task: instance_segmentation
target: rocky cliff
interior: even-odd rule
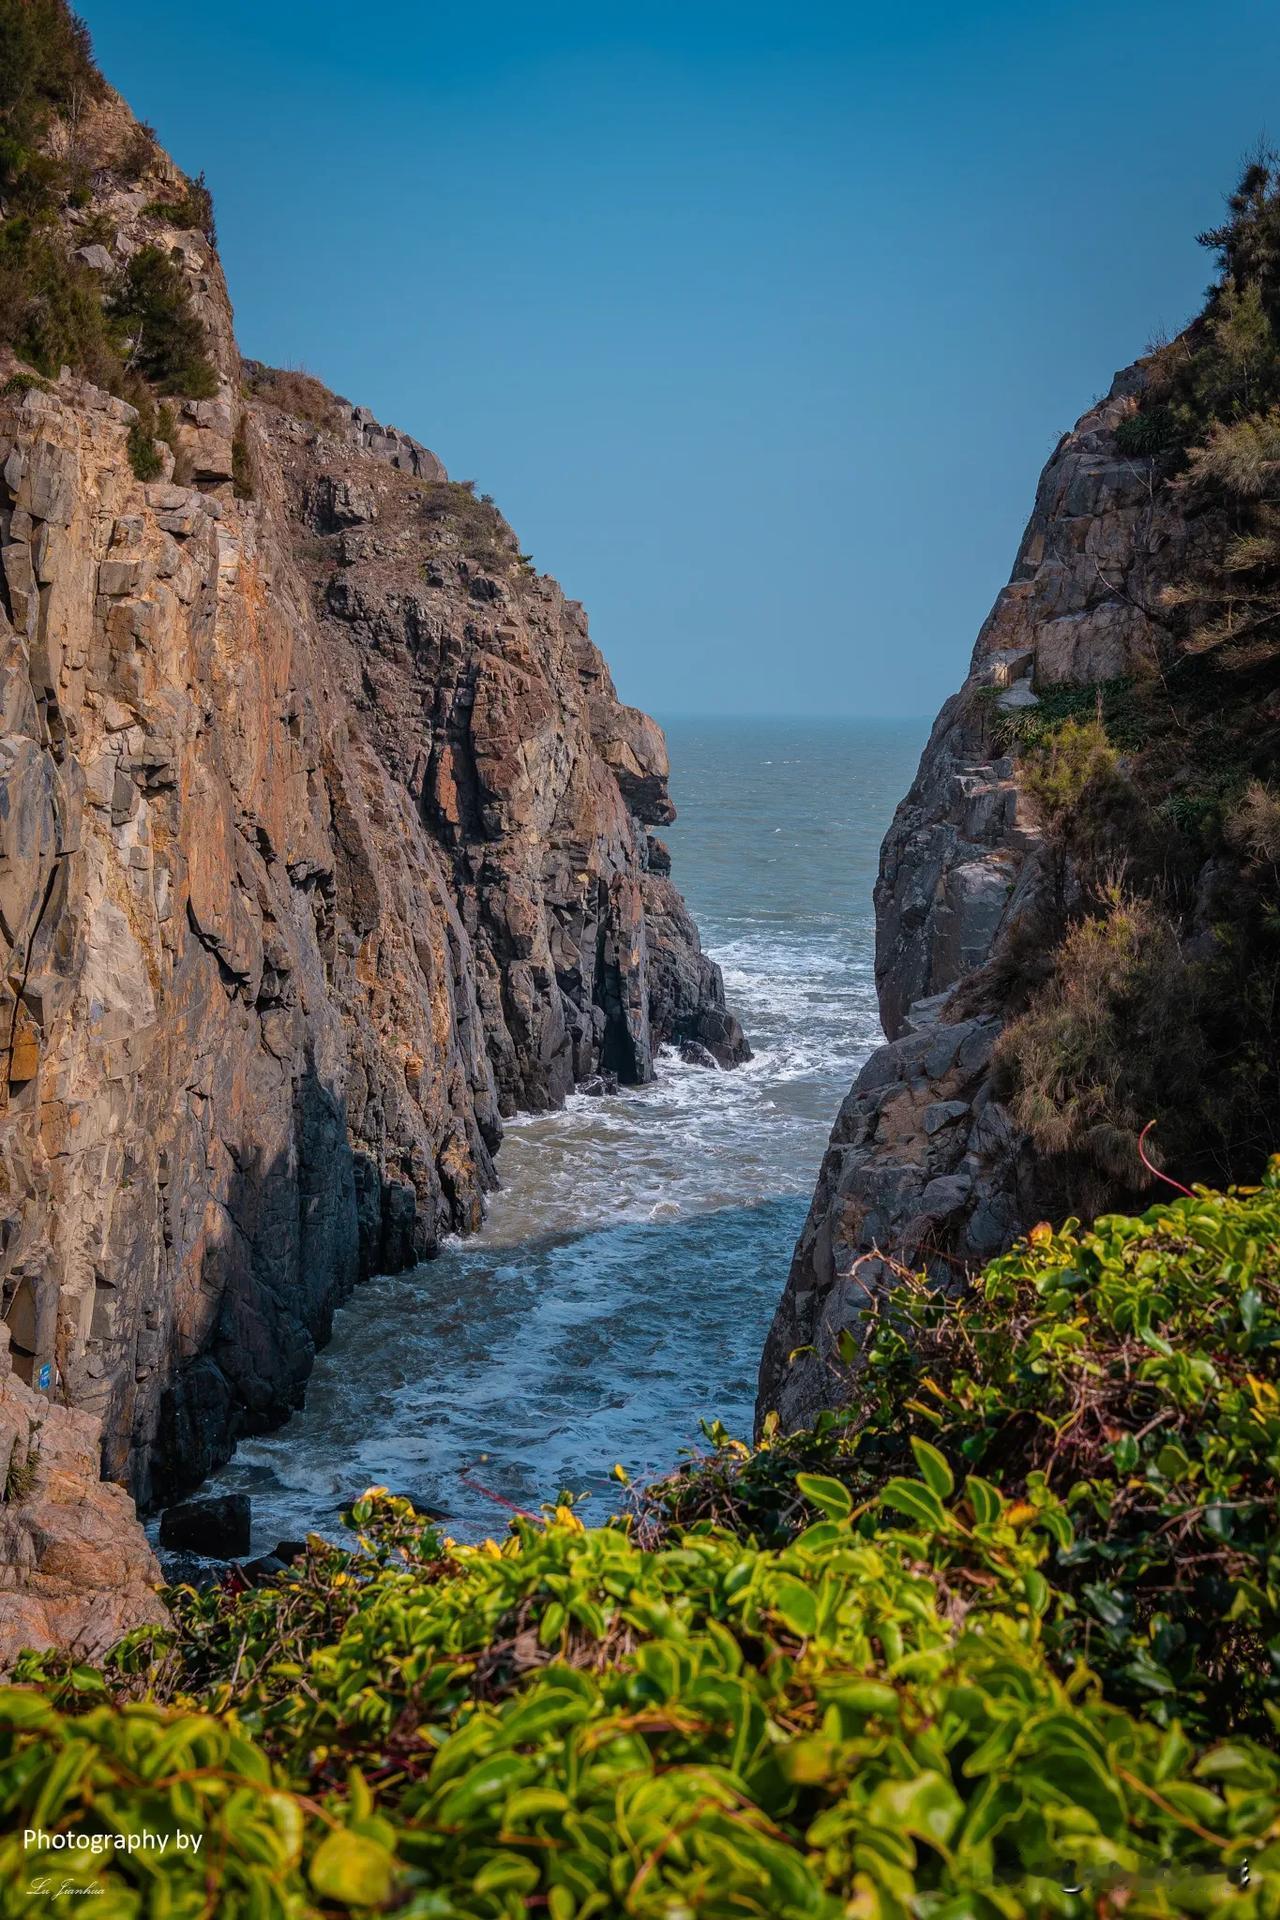
[[[663,1042],[699,1045],[729,1066],[745,1047],[651,830],[673,817],[661,730],[619,700],[581,608],[530,566],[492,503],[451,482],[432,453],[307,379],[241,363],[203,188],[183,178],[92,71],[72,96],[54,69],[41,134],[67,191],[39,176],[49,241],[10,229],[23,273],[0,363],[0,935],[3,939],[4,1112],[0,1126],[0,1293],[19,1378],[102,1421],[104,1471],[148,1501],[193,1483],[228,1454],[238,1434],[276,1422],[295,1405],[336,1306],[363,1274],[413,1263],[480,1220],[506,1112],[557,1105],[578,1082],[602,1072],[643,1083]],[[56,274],[79,330],[80,372],[50,346],[41,277]]]
[[[878,993],[887,1043],[870,1057],[839,1113],[761,1364],[758,1418],[776,1410],[785,1429],[809,1424],[819,1409],[855,1400],[865,1331],[893,1262],[904,1263],[950,1288],[1040,1219],[1131,1203],[1151,1187],[1139,1130],[1152,1119],[1184,1176],[1254,1178],[1277,1134],[1274,940],[1265,923],[1280,842],[1267,846],[1280,714],[1280,653],[1274,623],[1203,623],[1255,504],[1228,499],[1164,421],[1196,361],[1219,355],[1212,304],[1207,322],[1124,373],[1058,445],[1044,471],[1011,577],[979,635],[963,687],[943,708],[884,843],[876,893]],[[1233,1025],[1223,1021],[1228,1002],[1247,1011]]]
[[[100,1424],[93,1414],[60,1406],[26,1385],[13,1371],[7,1327],[0,1321],[0,1675],[24,1649],[60,1648],[83,1660],[101,1656],[127,1632],[146,1623],[162,1623],[168,1618],[156,1591],[162,1574],[123,1487],[99,1479]]]

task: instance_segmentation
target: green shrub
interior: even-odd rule
[[[1276,1158],[1261,1189],[1200,1193],[1130,1216],[1100,1217],[1089,1230],[1041,1226],[959,1297],[947,1297],[908,1275],[872,1312],[857,1338],[845,1336],[847,1410],[822,1415],[814,1432],[779,1438],[750,1455],[718,1433],[715,1453],[649,1492],[645,1510],[657,1532],[713,1518],[769,1541],[784,1538],[811,1522],[814,1503],[797,1495],[796,1474],[836,1477],[860,1503],[909,1463],[912,1437],[940,1448],[956,1473],[979,1473],[1035,1510],[1052,1494],[1064,1501],[1071,1531],[1055,1541],[1042,1570],[1065,1604],[1046,1631],[1059,1672],[1084,1656],[1108,1691],[1163,1723],[1273,1735],[1280,1725],[1280,1165]]]
[[[163,461],[157,449],[152,427],[140,416],[130,429],[127,441],[127,449],[131,467],[135,477],[144,482],[154,480],[163,472]]]
[[[1046,728],[1040,745],[1026,750],[1019,769],[1022,789],[1035,804],[1049,840],[1058,906],[1065,909],[1073,888],[1089,901],[1104,895],[1113,873],[1147,857],[1150,826],[1142,798],[1110,740],[1102,716],[1101,696],[1095,696],[1095,711],[1089,719],[1070,717]]]
[[[1245,767],[1229,759],[1222,764],[1194,764],[1184,769],[1180,781],[1160,804],[1161,818],[1194,841],[1200,859],[1233,848],[1239,853],[1245,851],[1245,842],[1237,837],[1236,826],[1249,784]]]
[[[1226,1893],[1231,1869],[1271,1861],[1280,1764],[1244,1739],[1209,1750],[1107,1704],[1085,1671],[1059,1680],[1044,1653],[1056,1602],[1041,1570],[1049,1543],[1071,1533],[1061,1504],[1046,1496],[1029,1516],[975,1480],[958,1492],[940,1453],[922,1448],[919,1474],[890,1480],[871,1523],[836,1480],[803,1483],[825,1516],[785,1547],[759,1548],[723,1532],[696,1530],[652,1552],[617,1528],[586,1530],[564,1509],[545,1527],[522,1521],[504,1549],[460,1549],[446,1566],[416,1555],[372,1569],[315,1555],[295,1584],[327,1579],[338,1616],[322,1643],[298,1644],[280,1626],[291,1592],[205,1604],[202,1624],[222,1672],[215,1713],[93,1703],[93,1676],[68,1675],[66,1714],[35,1693],[9,1692],[0,1715],[1,1882],[16,1894],[48,1865],[20,1850],[23,1827],[203,1835],[206,1857],[71,1856],[77,1887],[102,1889],[98,1911],[122,1916],[145,1887],[171,1911],[198,1911],[215,1861],[220,1913],[308,1914],[371,1907],[427,1916],[607,1915],[822,1916],[924,1912],[1070,1913],[1062,1864],[1103,1885],[1166,1872],[1167,1888],[1131,1894],[1127,1914],[1193,1912]]]
[[[1280,180],[1277,176],[1275,155],[1263,147],[1247,162],[1237,186],[1228,199],[1228,218],[1221,226],[1198,235],[1198,242],[1216,252],[1224,286],[1237,289],[1256,286],[1262,308],[1273,324],[1280,315]]]
[[[42,392],[51,391],[49,382],[39,376],[19,370],[9,376],[0,387],[0,398],[5,398],[22,395],[34,390]]]
[[[143,211],[180,229],[198,231],[212,244],[217,243],[212,196],[202,171],[194,181],[186,181],[185,190],[178,198],[152,200]]]
[[[7,140],[20,149],[40,136],[51,113],[73,111],[77,103],[100,98],[106,86],[94,60],[87,26],[59,0],[0,0],[0,125]]]
[[[649,1492],[634,1515],[588,1530],[569,1505],[513,1524],[505,1543],[458,1547],[379,1489],[354,1506],[359,1552],[313,1540],[293,1568],[262,1589],[172,1593],[174,1628],[134,1633],[99,1670],[57,1656],[28,1656],[0,1706],[0,1886],[14,1906],[51,1864],[109,1920],[146,1912],[308,1916],[369,1909],[448,1920],[743,1917],[776,1920],[1121,1913],[1129,1920],[1217,1911],[1275,1919],[1280,1763],[1272,1750],[1280,1660],[1280,1161],[1260,1191],[1198,1195],[1087,1231],[1039,1229],[957,1300],[906,1276],[848,1352],[857,1405],[751,1452],[713,1429],[715,1452]],[[24,1853],[25,1827],[91,1835],[201,1834],[201,1851]],[[1062,1889],[1069,1874],[1088,1885],[1087,1906]]]
[[[1020,755],[1049,749],[1069,722],[1085,725],[1100,718],[1108,746],[1123,754],[1142,749],[1151,739],[1153,721],[1151,689],[1126,676],[1107,681],[1087,684],[1053,683],[1037,688],[1037,705],[1006,710],[998,706],[998,689],[984,690],[992,711],[993,744],[997,752]]]
[[[24,214],[0,222],[0,336],[46,377],[56,377],[64,363],[99,384],[117,391],[124,375],[122,365],[103,305],[97,275],[70,257],[61,234],[41,220]]]
[[[1115,443],[1119,452],[1130,457],[1154,457],[1180,444],[1181,434],[1176,416],[1166,405],[1140,409],[1122,420],[1115,430]]]
[[[159,149],[159,140],[155,128],[149,123],[142,121],[134,124],[129,133],[120,160],[121,170],[127,179],[136,181],[144,176],[155,163]]]
[[[61,0],[0,0],[0,325],[0,340],[47,377],[55,377],[64,364],[106,389],[137,402],[142,379],[169,391],[205,398],[217,389],[203,329],[176,266],[155,248],[136,254],[105,303],[101,278],[72,256],[71,239],[94,235],[92,224],[70,237],[61,222],[64,206],[90,204],[87,177],[76,155],[75,129],[86,106],[103,94],[105,84],[93,62],[87,31]],[[213,213],[202,178],[190,185],[183,207],[211,234]],[[55,158],[48,136],[56,116],[67,133],[65,158]],[[152,135],[138,130],[151,152]]]
[[[0,338],[46,374],[56,374],[64,360],[95,375],[111,359],[94,278],[69,256],[54,222],[61,199],[72,191],[76,169],[74,159],[56,160],[44,144],[55,115],[73,125],[87,104],[105,91],[84,25],[58,0],[0,0],[0,281]]]
[[[1051,831],[1064,832],[1095,793],[1110,786],[1115,777],[1117,757],[1108,739],[1100,712],[1088,719],[1068,718],[1052,731],[1041,748],[1030,758],[1023,770],[1022,785],[1034,800]]]
[[[132,470],[137,478],[145,482],[156,479],[163,473],[164,465],[157,443],[162,442],[176,449],[176,420],[172,410],[167,404],[156,409],[148,389],[141,388],[133,393],[139,416],[128,434],[127,449]]]
[[[216,374],[209,356],[203,325],[193,307],[181,272],[162,250],[153,246],[143,248],[129,260],[111,305],[114,324],[128,340],[130,362],[150,382],[164,392],[200,398],[216,393]]]
[[[256,491],[254,466],[243,419],[238,422],[232,441],[232,466],[233,490],[236,498],[243,500],[254,499]]]

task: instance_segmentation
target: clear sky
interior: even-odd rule
[[[1159,327],[1175,329],[1197,305],[1211,266],[1192,236],[1215,221],[1244,151],[1280,125],[1280,9],[1269,0],[1003,0],[987,5],[758,4],[758,0],[470,0],[232,0],[175,10],[171,0],[83,0],[102,65],[183,166],[208,173],[244,352],[301,367],[433,446],[451,471],[493,493],[537,563],[586,603],[623,697],[660,712],[926,714],[961,680],[974,634],[1007,571],[1051,444]]]

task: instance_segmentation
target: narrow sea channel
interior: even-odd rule
[[[654,1477],[697,1439],[702,1415],[749,1434],[759,1354],[835,1114],[858,1068],[880,1037],[874,990],[872,892],[882,834],[913,773],[926,731],[922,722],[674,720],[667,722],[678,823],[666,831],[680,884],[755,1050],[753,1062],[729,1074],[700,1070],[664,1054],[655,1084],[605,1099],[576,1096],[563,1113],[509,1122],[498,1165],[503,1181],[481,1233],[411,1273],[371,1281],[342,1311],[309,1385],[305,1409],[275,1434],[248,1441],[205,1491],[247,1491],[253,1498],[255,1551],[310,1530],[333,1532],[340,1508],[368,1484],[384,1484],[447,1517],[448,1532],[463,1540],[505,1530],[504,1500],[533,1509],[565,1487],[591,1495],[583,1517],[603,1517],[620,1493],[610,1469],[620,1461],[633,1477]]]

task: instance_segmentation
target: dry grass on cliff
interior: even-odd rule
[[[1074,1209],[1087,1217],[1117,1191],[1139,1191],[1151,1182],[1138,1150],[1142,1129],[1155,1116],[1166,1121],[1170,1147],[1182,1146],[1176,1116],[1194,1102],[1207,1065],[1205,1040],[1197,1016],[1202,984],[1197,969],[1185,960],[1175,923],[1151,901],[1112,888],[1106,909],[1071,926],[1058,949],[1052,975],[1027,1010],[1003,1029],[995,1054],[995,1087],[1041,1155],[1070,1161]]]
[[[342,424],[342,403],[313,375],[301,367],[277,369],[251,360],[244,363],[244,385],[249,394],[299,420],[328,431],[336,430]]]

